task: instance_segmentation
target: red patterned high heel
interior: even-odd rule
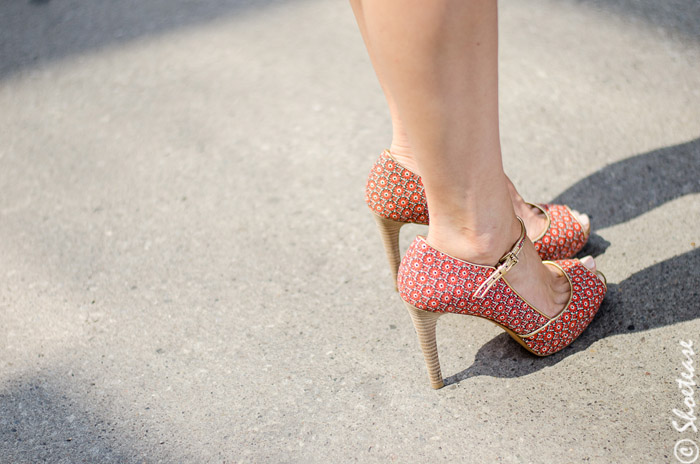
[[[365,198],[379,227],[386,253],[395,282],[400,261],[399,234],[401,227],[407,223],[428,224],[429,218],[424,188],[420,177],[403,166],[392,157],[389,151],[385,150],[372,167],[367,181]],[[585,231],[568,207],[563,205],[541,204],[529,204],[543,212],[547,220],[547,227],[533,242],[542,259],[562,259],[572,257],[582,249],[588,239],[589,231]]]
[[[518,256],[526,239],[525,225],[518,217],[521,225],[521,235],[511,250],[502,257],[496,266],[473,264],[450,256],[435,249],[427,244],[424,237],[417,237],[408,250],[401,263],[397,283],[399,292],[411,315],[425,359],[432,387],[437,389],[443,386],[435,336],[436,320],[442,315],[448,313],[471,315],[487,319],[503,328],[507,333],[530,352],[539,356],[550,355],[564,348],[574,341],[592,321],[602,302],[607,289],[605,282],[577,260],[571,259],[545,263],[559,268],[569,280],[571,295],[565,307],[557,316],[550,318],[539,311],[522,298],[502,277],[518,263]]]

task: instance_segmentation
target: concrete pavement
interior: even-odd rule
[[[413,328],[392,285],[378,235],[363,202],[364,179],[372,162],[389,141],[390,127],[383,101],[347,3],[330,1],[82,2],[34,1],[1,5],[0,24],[0,463],[134,462],[463,462],[544,463],[675,462],[674,445],[683,438],[700,443],[700,434],[674,430],[672,409],[687,409],[676,381],[684,371],[680,340],[692,340],[700,347],[700,251],[700,10],[693,0],[663,2],[516,0],[502,3],[500,23],[502,137],[506,169],[527,199],[563,201],[591,215],[595,234],[587,248],[611,282],[609,296],[589,330],[569,348],[549,358],[534,358],[491,323],[446,316],[438,326],[438,345],[447,388],[431,391]],[[404,248],[421,228],[406,227],[401,237]]]

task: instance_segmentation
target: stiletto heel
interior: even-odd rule
[[[443,314],[421,310],[408,303],[405,303],[413,322],[425,360],[431,385],[435,389],[443,388],[444,384],[441,372],[436,341],[436,327],[437,319]]]
[[[399,245],[399,236],[401,227],[406,223],[382,217],[376,214],[373,214],[381,235],[386,254],[392,273],[394,285],[395,287],[396,285],[397,274],[401,259]]]

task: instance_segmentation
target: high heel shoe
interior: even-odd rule
[[[400,262],[399,235],[401,227],[407,223],[428,224],[429,220],[427,204],[423,185],[420,177],[397,162],[391,155],[386,149],[372,167],[367,181],[365,199],[378,225],[395,283]],[[580,251],[588,239],[589,231],[584,231],[582,226],[567,206],[548,204],[529,204],[543,211],[547,221],[546,229],[532,242],[542,259],[548,260],[570,258]]]
[[[397,284],[400,295],[407,307],[413,321],[425,359],[432,387],[437,389],[443,386],[435,336],[436,320],[443,314],[450,313],[471,315],[487,319],[503,328],[507,333],[530,352],[539,356],[550,355],[564,348],[574,341],[592,321],[602,302],[607,289],[605,282],[577,260],[571,259],[545,263],[559,268],[569,280],[571,295],[565,307],[557,316],[550,318],[539,311],[522,298],[502,277],[518,263],[518,256],[526,239],[525,226],[519,217],[521,227],[521,235],[511,250],[502,257],[496,266],[474,264],[452,257],[433,248],[420,236],[416,238],[406,253],[400,265]]]

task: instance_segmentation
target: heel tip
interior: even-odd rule
[[[444,383],[445,382],[441,381],[438,383],[431,383],[431,387],[434,389],[440,389],[444,387]]]

